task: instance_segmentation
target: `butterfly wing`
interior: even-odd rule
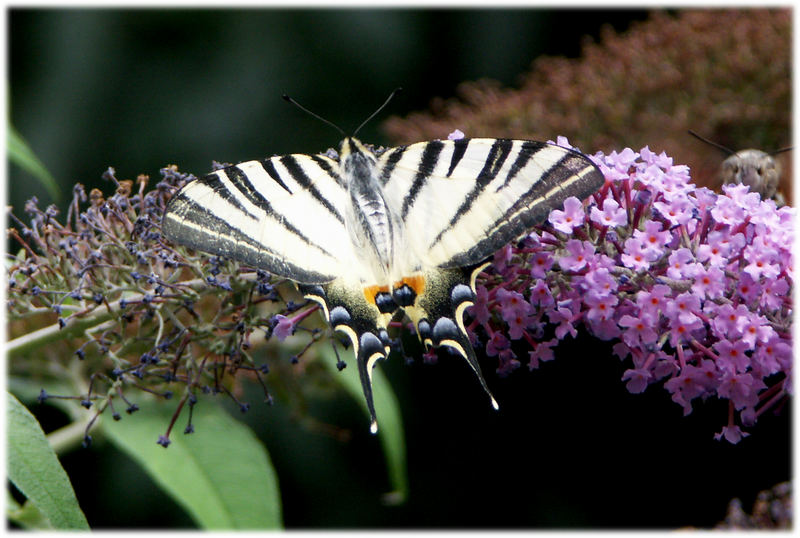
[[[169,240],[200,250],[235,259],[298,282],[312,284],[330,282],[340,275],[343,266],[351,265],[354,255],[341,209],[347,196],[346,187],[338,173],[338,162],[323,156],[289,155],[257,161],[249,161],[219,170],[189,183],[173,196],[167,207],[162,224],[162,232]]]
[[[541,142],[501,139],[464,139],[453,141],[432,141],[391,149],[383,154],[379,163],[379,175],[387,200],[392,200],[406,227],[406,240],[412,253],[406,272],[422,271],[425,290],[417,290],[418,296],[413,306],[405,308],[423,342],[428,346],[449,346],[470,364],[496,408],[496,402],[487,387],[463,324],[464,310],[475,301],[475,277],[486,264],[480,264],[502,247],[545,220],[552,209],[561,207],[566,198],[573,196],[583,199],[597,190],[605,182],[602,173],[586,156],[576,151]]]
[[[354,250],[345,222],[344,208],[348,202],[347,186],[338,173],[339,163],[324,156],[290,155],[258,161],[250,161],[219,170],[188,184],[175,194],[168,205],[162,224],[162,232],[171,241],[204,251],[235,259],[297,282],[301,293],[322,305],[326,318],[334,329],[342,332],[352,341],[361,380],[372,418],[373,430],[377,428],[371,388],[372,369],[378,359],[385,358],[389,350],[386,326],[394,310],[379,309],[374,300],[375,293],[365,293],[364,285],[370,282],[370,267],[366,267]]]
[[[586,156],[576,151],[541,142],[503,139],[462,139],[453,141],[432,141],[392,149],[382,155],[380,175],[388,200],[396,200],[401,217],[414,231],[410,236],[411,247],[430,265],[445,268],[461,267],[481,262],[503,246],[546,219],[552,209],[560,207],[566,198],[573,196],[583,199],[598,189],[605,182],[601,172]]]

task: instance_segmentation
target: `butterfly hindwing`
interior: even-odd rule
[[[377,361],[387,357],[389,350],[389,340],[386,328],[387,314],[381,313],[373,300],[368,300],[369,295],[359,286],[355,286],[340,279],[327,284],[319,285],[298,285],[304,296],[317,302],[322,306],[327,320],[333,329],[344,333],[350,341],[354,351],[359,375],[371,420],[371,429],[377,432],[377,423],[372,394],[372,371]]]
[[[475,283],[478,273],[486,267],[489,263],[482,263],[474,266],[451,269],[431,268],[424,273],[424,287],[413,306],[406,308],[406,312],[414,324],[420,339],[426,348],[445,346],[453,350],[466,361],[476,374],[484,390],[490,397],[493,407],[498,408],[498,404],[492,395],[485,381],[464,325],[464,314],[466,309],[475,303]]]

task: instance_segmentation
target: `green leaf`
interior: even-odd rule
[[[202,529],[282,529],[281,507],[277,477],[266,450],[250,429],[227,413],[220,405],[207,398],[195,405],[192,422],[196,433],[186,435],[178,424],[186,421],[179,419],[170,437],[171,444],[166,448],[157,444],[160,435],[165,432],[177,404],[173,402],[140,401],[141,409],[118,422],[104,421],[102,429],[107,438],[143,467],[155,482],[176,500]],[[185,408],[182,417],[187,416]]]
[[[24,139],[9,122],[7,125],[7,155],[10,161],[15,163],[38,179],[47,190],[54,201],[59,201],[61,194],[56,181],[44,165],[38,158]]]
[[[50,523],[55,529],[89,529],[88,523],[80,508],[68,477],[50,446],[37,420],[13,395],[7,393],[8,478],[16,486]]]
[[[8,519],[12,522],[23,528],[31,530],[51,530],[53,528],[50,522],[32,502],[25,502],[22,506],[15,502],[9,491],[6,508]]]
[[[374,403],[379,426],[377,434],[381,443],[386,461],[389,478],[393,491],[384,494],[384,501],[388,504],[399,504],[405,501],[408,491],[406,464],[406,448],[401,414],[397,398],[387,378],[377,363],[373,371],[373,391]],[[357,368],[349,366],[340,371],[336,368],[337,358],[332,348],[328,346],[320,346],[321,361],[333,376],[358,403],[369,420],[369,413],[359,378]],[[369,426],[367,421],[365,428]]]

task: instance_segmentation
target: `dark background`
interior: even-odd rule
[[[406,89],[381,116],[424,109],[433,97],[453,97],[459,82],[487,77],[512,87],[539,54],[577,56],[583,36],[596,36],[604,23],[621,30],[647,13],[625,11],[529,10],[50,10],[14,9],[9,12],[10,119],[59,182],[66,196],[74,182],[110,189],[99,177],[111,165],[121,180],[145,173],[157,178],[159,168],[172,162],[197,175],[210,170],[212,160],[235,162],[290,152],[313,152],[337,145],[339,134],[281,101],[284,92],[349,131],[369,115],[397,85]],[[279,475],[287,528],[519,528],[645,528],[708,527],[723,519],[728,500],[739,496],[749,511],[756,493],[790,477],[790,416],[788,405],[779,416],[765,415],[738,446],[712,439],[726,421],[727,403],[701,402],[687,418],[659,384],[638,395],[629,395],[620,379],[627,366],[611,355],[610,345],[583,337],[560,345],[555,359],[530,374],[525,366],[505,379],[497,378],[491,358],[483,360],[484,370],[502,411],[493,412],[469,367],[446,356],[435,365],[406,364],[394,357],[385,367],[401,402],[406,433],[411,499],[399,508],[381,505],[380,496],[389,488],[380,449],[356,403],[346,397],[316,402],[310,412],[320,419],[352,430],[347,443],[303,428],[290,419],[284,406],[254,406],[244,418],[266,443]],[[189,518],[145,477],[138,467],[107,444],[98,443],[92,448],[71,453],[62,458],[93,528],[192,526]],[[48,203],[43,189],[20,169],[9,166],[8,202],[18,208],[33,194]],[[367,142],[385,143],[377,118],[359,136]],[[249,401],[260,402],[257,386]],[[37,406],[46,423],[50,412]]]

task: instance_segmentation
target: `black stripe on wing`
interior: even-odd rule
[[[385,164],[381,172],[379,180],[380,184],[384,186],[391,176],[394,169],[406,150],[406,146],[400,146],[390,150]]]
[[[169,240],[188,247],[234,259],[281,276],[308,283],[323,283],[332,280],[334,276],[295,265],[287,261],[285,257],[268,249],[261,243],[249,235],[246,230],[240,230],[215,214],[213,208],[203,207],[179,192],[169,203],[162,225],[162,232]],[[225,197],[219,189],[218,194]],[[186,225],[191,222],[194,226]]]
[[[416,167],[417,172],[408,194],[403,201],[401,212],[401,218],[405,220],[419,193],[432,173],[438,161],[444,145],[442,141],[435,140],[426,144],[419,163]]]
[[[260,162],[269,176],[285,190],[290,194],[294,194],[293,193],[280,176],[275,167],[272,159],[267,159]]]
[[[446,177],[450,177],[456,167],[463,157],[469,144],[469,139],[460,139],[454,141],[453,145],[454,147],[453,152]]]
[[[226,188],[221,183],[218,174],[224,173],[237,190],[253,204],[261,209],[268,215],[278,222],[288,231],[296,236],[308,246],[319,250],[330,257],[335,257],[320,245],[313,242],[301,231],[290,222],[286,215],[276,210],[273,206],[261,193],[257,191],[248,177],[238,166],[235,166],[226,168],[208,176],[203,180],[208,179],[207,183],[213,185],[214,190],[219,193]],[[197,208],[201,207],[195,204]]]
[[[339,174],[331,165],[329,160],[318,155],[310,155],[309,157],[331,178],[343,189],[347,189],[347,185]]]
[[[513,140],[505,139],[497,139],[493,143],[482,169],[476,179],[475,185],[457,210],[446,228],[441,231],[434,239],[430,246],[433,247],[442,239],[443,235],[452,229],[462,218],[466,216],[476,201],[484,191],[489,183],[494,180],[505,162],[513,146]],[[455,166],[451,162],[451,167]]]
[[[553,209],[561,207],[566,198],[574,196],[582,200],[600,188],[605,180],[599,169],[584,155],[572,150],[565,150],[563,157],[546,171],[515,203],[488,228],[486,237],[467,251],[455,256],[439,266],[446,268],[452,268],[477,263],[490,255],[531,228],[542,223]],[[433,248],[454,225],[458,220],[454,217],[454,222],[434,239],[429,248]],[[542,143],[540,149],[546,145]]]
[[[297,159],[292,155],[287,155],[279,158],[281,163],[291,175],[293,179],[312,195],[318,203],[327,209],[339,222],[344,223],[344,219],[337,209],[323,196],[302,168]],[[322,169],[329,173],[333,170],[328,170]],[[337,179],[337,183],[341,184],[341,180]],[[334,177],[338,178],[338,174]]]

